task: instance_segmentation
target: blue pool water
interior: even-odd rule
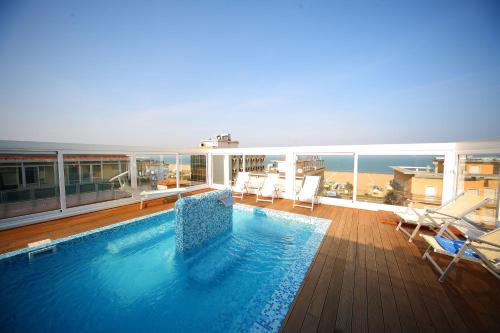
[[[174,212],[169,211],[102,231],[58,243],[56,253],[37,256],[29,262],[27,252],[0,259],[0,332],[128,332],[151,331],[176,332],[222,332],[277,331],[318,248],[329,222],[325,220],[289,215],[237,205],[233,214],[233,230],[188,254],[176,254]]]

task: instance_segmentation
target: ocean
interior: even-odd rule
[[[360,156],[358,168],[359,172],[368,173],[390,174],[394,173],[390,166],[403,166],[424,167],[429,166],[432,170],[435,156],[416,156],[412,155],[410,156]],[[353,156],[332,156],[324,155],[318,157],[325,161],[326,171],[353,172]],[[267,155],[265,159],[265,166],[275,160],[284,160],[286,155]],[[163,160],[167,163],[175,164],[175,156],[169,155],[164,155]],[[179,163],[184,164],[188,164],[190,160],[188,156],[183,156]],[[159,156],[148,157],[154,159],[159,159]]]
[[[435,156],[360,156],[358,162],[358,171],[364,173],[392,174],[394,170],[389,167],[391,166],[401,166],[424,167],[429,166],[432,170]],[[353,172],[354,158],[351,156],[333,156],[323,155],[318,158],[325,160],[326,170],[328,171]],[[266,165],[273,160],[283,160],[285,155],[267,155],[265,161]]]

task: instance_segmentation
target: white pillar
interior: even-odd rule
[[[353,196],[352,200],[354,203],[357,199],[357,191],[358,185],[357,187],[358,181],[358,160],[359,156],[358,153],[354,153],[353,159],[354,157],[353,176]]]
[[[295,183],[296,175],[295,164],[296,166],[295,159],[295,154],[292,152],[286,154],[286,168],[285,189],[285,193],[282,194],[283,197],[288,199],[292,199],[294,198],[295,190]]]
[[[206,181],[207,185],[212,186],[213,182],[212,175],[212,159],[213,155],[211,153],[207,153],[206,156]]]
[[[131,188],[136,189],[137,189],[138,185],[137,178],[137,164],[136,155],[135,153],[131,153],[130,156],[130,166],[129,170],[131,182]]]
[[[455,195],[456,190],[458,171],[457,173],[458,167],[458,157],[457,153],[453,150],[445,153],[444,167],[443,176],[442,201],[442,203],[452,200]]]
[[[230,156],[226,154],[225,156],[224,154],[224,182],[225,186],[231,186],[231,181],[230,177],[231,173],[230,166]]]
[[[57,153],[58,171],[59,193],[60,197],[60,211],[63,212],[66,210],[66,198],[65,187],[64,166],[64,156],[62,152],[58,151]]]
[[[179,168],[180,164],[180,158],[179,154],[176,154],[176,188],[179,188],[180,186],[180,172]]]

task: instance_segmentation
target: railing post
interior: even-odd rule
[[[354,153],[353,159],[354,157],[353,174],[353,196],[352,200],[354,203],[357,199],[357,191],[358,185],[357,187],[358,181],[358,160],[359,156],[358,153]]]
[[[212,153],[208,152],[206,155],[206,183],[208,186],[212,186],[213,182],[212,175]]]
[[[231,172],[230,167],[230,156],[229,154],[225,154],[224,157],[224,165],[223,163],[224,169],[224,182],[225,186],[231,186],[231,181],[230,176]]]
[[[180,188],[180,172],[179,168],[180,158],[179,154],[177,152],[176,157],[176,188]]]
[[[458,167],[458,157],[457,153],[453,150],[445,153],[444,160],[443,180],[442,197],[442,203],[448,202],[448,201],[452,200],[455,195],[457,182],[458,172],[457,173]]]
[[[285,193],[284,197],[288,199],[292,199],[294,198],[295,190],[295,183],[296,175],[295,177],[296,172],[295,167],[295,156],[294,152],[290,152],[286,154],[286,168],[285,189]]]
[[[135,153],[131,153],[130,156],[130,170],[131,188],[136,189],[138,188],[137,175],[137,162],[136,155]]]
[[[65,186],[64,167],[64,155],[61,151],[57,151],[57,164],[59,188],[60,204],[60,211],[63,212],[65,211],[67,207],[66,198]]]

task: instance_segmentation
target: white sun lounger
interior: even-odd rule
[[[143,209],[144,203],[145,201],[175,195],[177,195],[179,199],[181,198],[181,194],[187,191],[187,189],[185,188],[173,188],[171,189],[166,189],[147,191],[142,191],[140,194],[140,209]]]
[[[440,236],[420,235],[429,245],[423,256],[423,259],[428,259],[440,274],[439,282],[443,282],[446,278],[448,274],[461,259],[479,263],[495,276],[500,279],[500,227],[479,237],[469,238],[464,241],[460,240],[454,240]],[[431,256],[431,252],[437,253],[452,257],[451,263],[443,270]]]
[[[428,227],[437,233],[445,223],[447,224],[458,221],[465,217],[468,214],[474,211],[484,205],[489,201],[489,198],[471,193],[466,193],[458,196],[453,200],[434,210],[429,209],[421,211],[411,208],[411,213],[397,213],[400,218],[400,222],[395,230],[400,230],[409,237],[409,243],[413,240],[422,226]],[[413,224],[415,227],[411,233],[402,228],[403,223]],[[446,232],[452,237],[454,237],[452,233]]]
[[[242,200],[244,196],[245,193],[248,193],[248,189],[247,186],[249,182],[250,178],[250,173],[248,172],[239,172],[237,176],[237,178],[233,187],[232,186],[233,196],[234,198],[238,198]],[[235,195],[235,193],[239,193],[241,195]]]
[[[308,208],[312,211],[315,203],[317,199],[317,195],[320,184],[321,178],[320,176],[306,176],[304,180],[303,184],[300,190],[296,195],[293,202],[293,207],[299,207]],[[306,203],[310,203],[310,205],[304,204]]]
[[[278,190],[279,174],[277,173],[270,173],[268,174],[267,174],[266,178],[263,184],[257,191],[257,196],[256,201],[262,201],[274,203],[274,199],[278,194]],[[262,199],[262,197],[269,197],[272,199]]]

